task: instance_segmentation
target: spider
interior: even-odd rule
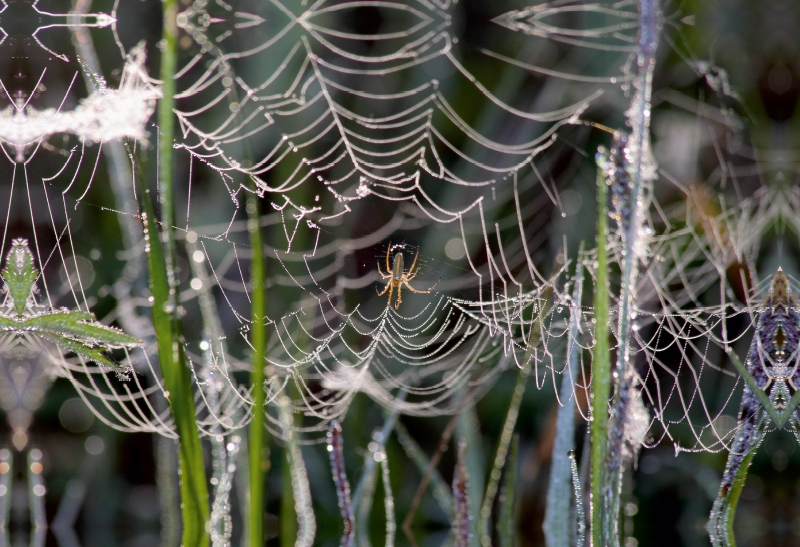
[[[736,544],[733,535],[733,524],[737,502],[750,464],[765,435],[771,418],[777,428],[782,428],[787,421],[800,441],[800,421],[794,407],[796,400],[790,390],[796,394],[800,386],[800,369],[798,363],[800,340],[800,309],[792,293],[787,277],[779,267],[772,279],[770,293],[765,302],[763,311],[758,314],[756,328],[742,373],[746,381],[740,405],[737,428],[726,466],[718,495],[714,502],[708,525],[713,547],[724,547]]]
[[[389,279],[383,291],[378,293],[378,297],[384,295],[387,291],[389,292],[387,305],[391,306],[392,298],[394,289],[397,288],[397,301],[395,307],[396,311],[402,302],[401,289],[404,284],[411,292],[419,294],[428,294],[433,290],[440,280],[439,280],[427,290],[417,290],[410,286],[409,282],[416,277],[418,271],[414,271],[419,253],[418,251],[409,270],[404,271],[404,260],[402,252],[398,252],[394,255],[393,264],[390,268],[389,258],[392,245],[388,244],[386,256],[386,268],[388,273],[384,273],[381,268],[379,261],[377,264],[378,270],[383,279]]]

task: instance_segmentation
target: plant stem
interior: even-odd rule
[[[640,241],[646,206],[642,201],[654,175],[649,172],[651,167],[649,130],[652,81],[658,37],[658,0],[639,0],[639,35],[637,55],[638,75],[634,97],[627,115],[631,127],[630,164],[625,166],[629,173],[631,182],[630,195],[631,220],[629,226],[625,227],[622,272],[620,287],[617,336],[618,342],[616,365],[613,373],[616,383],[611,409],[611,423],[607,439],[605,493],[602,498],[605,516],[603,546],[616,547],[620,541],[618,527],[622,479],[625,462],[623,454],[623,445],[631,400],[634,396],[634,371],[630,363],[631,332],[636,279],[642,245]]]
[[[173,169],[174,151],[173,147],[174,133],[174,122],[175,84],[174,77],[177,67],[177,28],[176,21],[178,6],[177,0],[163,0],[163,28],[160,73],[163,97],[158,106],[159,142],[158,146],[159,158],[159,176],[158,197],[161,208],[161,220],[165,234],[165,255],[167,279],[169,283],[171,304],[177,303],[177,284],[175,267],[176,259],[174,228],[174,184]],[[172,314],[177,318],[177,310],[173,308]]]
[[[509,452],[509,457],[506,472],[505,482],[500,494],[500,508],[498,517],[497,528],[499,543],[499,547],[515,547],[517,544],[517,535],[518,523],[516,506],[517,504],[517,498],[516,487],[518,483],[517,474],[519,435],[515,434],[512,439]]]
[[[753,450],[746,455],[736,473],[727,497],[726,503],[723,507],[722,514],[716,516],[712,510],[712,522],[719,520],[725,523],[723,530],[710,529],[709,532],[711,541],[713,546],[736,547],[736,543],[734,531],[734,526],[736,510],[742,489],[746,481],[749,469],[756,451]],[[721,531],[723,535],[718,535]]]
[[[182,513],[182,546],[187,547],[204,547],[208,545],[209,537],[205,527],[209,515],[208,496],[202,452],[196,420],[190,372],[185,362],[180,315],[181,311],[176,268],[177,257],[175,248],[173,184],[173,150],[175,87],[174,76],[177,65],[177,0],[163,0],[163,44],[161,60],[162,99],[158,106],[159,144],[159,199],[164,237],[164,248],[161,247],[161,236],[155,222],[155,216],[149,195],[143,188],[139,195],[144,212],[143,219],[151,290],[153,297],[153,316],[162,374],[169,404],[176,421],[179,437],[179,454]]]
[[[196,420],[190,372],[186,365],[179,322],[169,308],[171,302],[165,257],[159,239],[159,232],[154,220],[155,214],[148,192],[140,186],[139,196],[143,211],[142,215],[151,291],[153,296],[153,321],[166,396],[177,425],[179,441],[180,482],[183,524],[182,546],[202,547],[207,546],[209,537],[205,529],[209,514],[207,485],[199,436]]]
[[[265,415],[265,358],[267,338],[266,323],[267,295],[265,281],[266,276],[262,237],[259,223],[258,196],[255,191],[246,191],[247,224],[252,254],[250,276],[252,306],[250,332],[250,341],[252,348],[252,363],[251,384],[253,388],[253,419],[250,425],[249,446],[249,462],[250,496],[247,521],[248,525],[248,546],[253,547],[260,547],[264,544],[263,524],[264,502],[264,485],[265,475],[269,467],[269,451],[264,423]]]
[[[591,445],[592,449],[591,500],[592,546],[603,547],[603,501],[602,497],[608,421],[608,404],[611,382],[608,315],[609,311],[609,291],[607,253],[606,247],[608,218],[606,184],[604,171],[599,168],[597,177],[598,185],[597,254],[597,268],[594,299],[595,318],[595,342],[592,361],[592,404]]]
[[[470,515],[474,515],[469,522],[470,531],[469,547],[480,547],[479,519],[475,517],[480,514],[482,503],[482,493],[484,489],[485,464],[483,453],[483,443],[480,430],[480,425],[475,408],[471,406],[459,412],[456,427],[456,436],[466,443],[465,450],[465,463],[470,486],[467,496],[467,501]]]

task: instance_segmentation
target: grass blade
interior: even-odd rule
[[[209,502],[205,471],[195,412],[190,371],[186,364],[183,346],[180,342],[181,331],[174,304],[178,297],[176,288],[170,286],[164,251],[160,243],[160,235],[155,220],[155,215],[148,191],[140,186],[138,193],[142,217],[151,293],[153,297],[153,323],[156,336],[160,366],[169,405],[175,418],[179,437],[179,458],[182,513],[182,546],[206,547],[210,539],[205,527],[209,517]]]
[[[611,383],[611,369],[609,349],[609,292],[607,248],[608,213],[605,175],[602,168],[598,168],[597,184],[598,202],[597,225],[597,266],[594,297],[595,327],[594,337],[595,341],[592,359],[592,383],[591,462],[591,524],[592,546],[603,546],[603,483],[608,423],[608,406]],[[602,157],[605,152],[602,148],[598,150],[598,157]]]
[[[483,504],[480,493],[484,490],[483,479],[485,475],[485,465],[483,451],[483,442],[480,431],[480,426],[474,406],[469,406],[458,415],[456,427],[457,436],[465,441],[465,458],[467,473],[470,478],[470,488],[468,494],[468,499],[471,515],[483,515]],[[482,522],[474,518],[469,521],[470,529],[470,546],[477,547],[481,542],[482,534],[478,527]],[[491,511],[491,503],[488,510]]]
[[[61,337],[67,337],[85,344],[91,344],[111,348],[119,348],[143,345],[142,341],[119,330],[94,321],[94,317],[84,312],[66,312],[62,313],[53,313],[27,318],[23,321],[18,321],[18,328],[34,331],[39,331]],[[93,321],[90,324],[84,321]]]
[[[575,547],[584,547],[586,530],[585,516],[583,504],[583,495],[580,476],[574,452],[570,452],[569,457],[570,469],[572,477],[572,481],[575,506],[574,514],[576,527],[573,543]]]
[[[252,350],[251,373],[251,383],[253,391],[253,417],[249,431],[249,463],[250,495],[247,520],[249,547],[262,547],[264,540],[263,528],[265,475],[269,467],[269,448],[266,429],[264,424],[266,392],[265,379],[267,334],[266,325],[267,298],[266,287],[266,271],[258,211],[258,195],[253,191],[246,191],[246,208],[248,216],[248,231],[252,256],[250,273],[251,301],[250,345]]]
[[[502,472],[508,453],[508,448],[511,441],[530,372],[535,349],[541,339],[544,328],[543,321],[549,311],[552,294],[552,286],[548,286],[542,295],[542,299],[536,319],[531,328],[526,351],[519,371],[496,450],[493,465],[485,491],[480,509],[478,527],[481,547],[491,547],[491,534],[489,524],[492,508],[497,492]]]
[[[636,58],[639,72],[634,82],[635,91],[630,107],[626,113],[631,132],[619,165],[629,180],[625,189],[629,195],[630,219],[621,222],[625,249],[623,254],[618,311],[616,364],[613,373],[617,385],[613,395],[611,417],[606,444],[605,490],[601,500],[604,505],[603,546],[614,547],[620,544],[619,520],[623,471],[630,457],[625,454],[626,432],[631,424],[630,417],[646,411],[635,393],[635,372],[630,362],[632,317],[636,277],[644,246],[641,242],[650,188],[656,175],[654,163],[651,157],[649,129],[650,123],[652,82],[659,31],[659,0],[638,0],[639,12],[639,32]],[[624,181],[615,181],[612,175],[608,181],[620,183]]]
[[[388,463],[388,457],[383,446],[381,446],[376,454],[379,457],[382,474],[382,480],[384,491],[384,505],[386,520],[386,532],[385,547],[394,547],[396,528],[397,528],[394,507],[394,500],[392,491]]]

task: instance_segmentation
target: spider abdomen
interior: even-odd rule
[[[392,274],[393,280],[400,281],[403,279],[404,265],[404,261],[402,251],[395,254],[393,262],[393,269]]]

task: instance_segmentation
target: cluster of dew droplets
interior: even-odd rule
[[[288,463],[290,467],[291,485],[295,503],[294,507],[298,522],[298,529],[294,547],[312,547],[316,531],[316,520],[313,510],[309,479],[298,441],[296,429],[293,421],[289,398],[282,394],[278,397],[278,406],[281,426],[287,441],[286,446]]]
[[[231,435],[226,444],[224,437],[219,435],[212,444],[212,453],[213,459],[212,464],[213,472],[211,483],[214,488],[214,494],[209,524],[211,542],[214,547],[229,547],[233,529],[231,514],[230,495],[233,485],[233,480],[237,465],[237,459],[242,440],[239,435]]]
[[[624,261],[630,256],[633,262],[634,274],[640,260],[646,256],[647,247],[652,231],[645,223],[646,213],[651,200],[651,188],[655,175],[655,168],[648,151],[643,166],[644,173],[637,177],[634,171],[634,152],[632,135],[624,131],[618,131],[614,133],[612,144],[608,152],[603,146],[599,147],[596,157],[596,163],[604,175],[610,200],[609,216],[615,223],[622,246],[621,253]],[[634,192],[634,184],[639,180],[639,192]],[[649,145],[644,148],[649,150]]]
[[[570,450],[569,457],[570,469],[573,487],[574,503],[575,539],[575,547],[583,547],[585,541],[586,531],[586,520],[583,502],[583,492],[576,458],[574,452]]]

